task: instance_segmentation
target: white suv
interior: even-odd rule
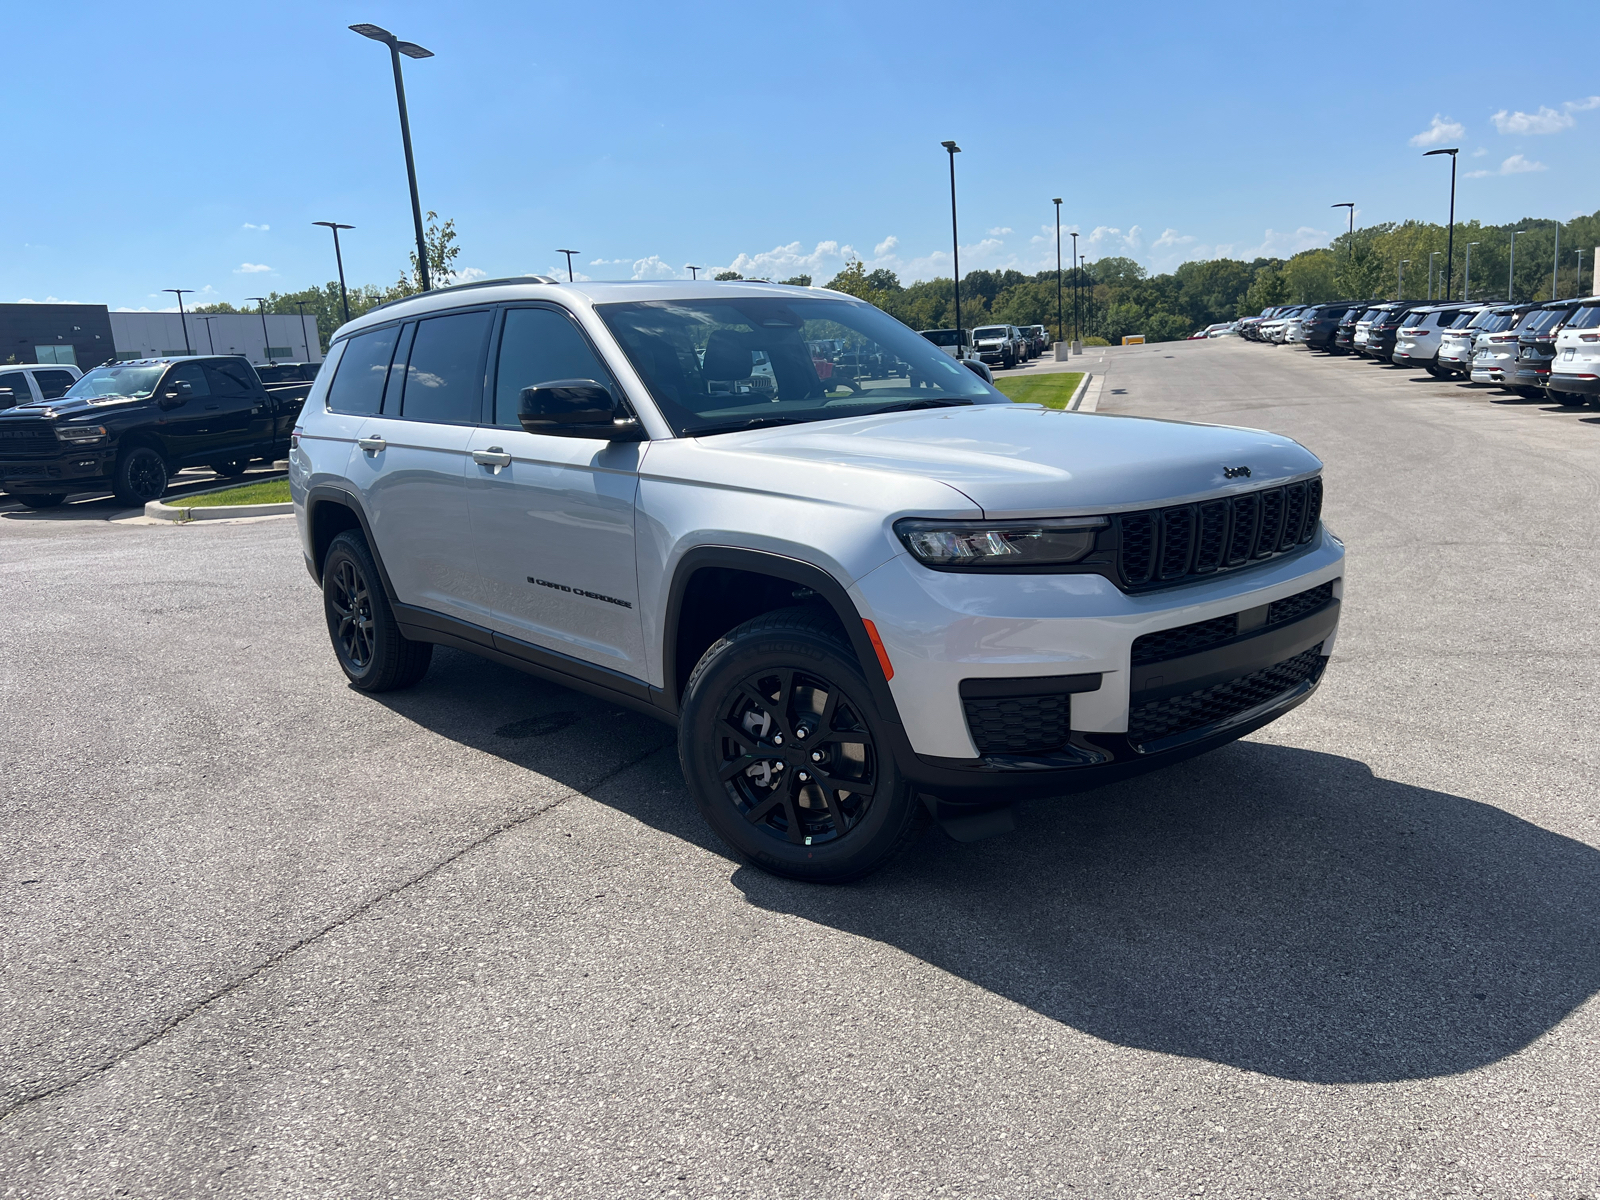
[[[877,867],[928,817],[960,839],[1008,829],[1012,799],[1073,792],[1209,750],[1271,722],[1316,689],[1337,633],[1344,549],[1321,525],[1321,462],[1292,440],[1262,431],[1051,410],[1015,403],[875,306],[827,290],[742,282],[559,284],[527,278],[447,288],[376,309],[339,330],[294,434],[289,473],[307,566],[322,588],[333,649],[350,682],[367,692],[409,686],[425,674],[433,643],[461,648],[676,723],[685,781],[707,821],[736,851],[771,871],[814,880],[848,879]],[[844,338],[873,377],[820,369],[812,342]]]
[[[1600,404],[1600,296],[1587,299],[1556,335],[1549,388],[1552,397],[1564,403]]]

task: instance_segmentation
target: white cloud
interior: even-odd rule
[[[829,279],[851,259],[860,257],[850,244],[825,239],[817,243],[811,253],[804,252],[802,243],[797,241],[755,254],[739,253],[731,263],[720,269],[734,271],[748,278],[766,278],[775,280],[808,273],[819,284]],[[878,246],[887,250],[866,263],[869,269],[884,265],[894,270],[899,261],[894,251],[899,239],[891,237]]]
[[[1473,152],[1472,157],[1483,157],[1489,155],[1487,149],[1481,147]]]
[[[633,261],[631,278],[637,280],[680,278],[688,272],[675,269],[663,261],[658,254]]]
[[[1097,226],[1087,237],[1087,247],[1098,252],[1096,257],[1103,257],[1108,254],[1133,255],[1143,247],[1141,226],[1133,225],[1125,235],[1119,227]]]
[[[242,225],[243,230],[265,232],[271,229],[269,224],[255,224],[247,222]]]
[[[1157,250],[1187,245],[1195,243],[1198,239],[1192,235],[1180,235],[1176,229],[1167,228],[1156,241],[1152,243],[1151,250]]]
[[[1010,227],[996,227],[988,230],[987,233],[991,236],[999,236],[1013,233],[1015,231]]]
[[[1501,134],[1554,134],[1573,125],[1575,119],[1570,115],[1541,105],[1536,113],[1512,112],[1503,109],[1491,115],[1491,120]]]
[[[265,264],[257,264],[246,262],[236,269],[235,273],[251,274],[272,272],[273,268]]]
[[[488,277],[487,271],[474,267],[467,267],[451,274],[450,280],[451,284],[467,283]]]
[[[20,298],[14,303],[23,304],[52,304],[69,303],[53,296],[48,296],[42,301],[29,298]]]
[[[1428,146],[1441,144],[1446,141],[1459,138],[1464,132],[1464,126],[1448,118],[1435,114],[1428,129],[1410,138],[1410,144],[1416,146]]]
[[[876,258],[884,258],[894,252],[899,244],[898,236],[890,235],[883,241],[874,246],[874,254]]]
[[[1569,101],[1564,103],[1563,107],[1570,112],[1593,110],[1600,107],[1600,96],[1590,96],[1581,101]]]
[[[1528,160],[1523,154],[1516,154],[1504,160],[1498,171],[1482,170],[1467,173],[1467,178],[1479,178],[1495,175],[1510,175],[1543,171],[1548,168],[1543,163]]]

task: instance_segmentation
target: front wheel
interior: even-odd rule
[[[696,666],[684,694],[679,727],[680,760],[690,792],[707,823],[740,856],[773,873],[813,882],[842,882],[872,872],[893,857],[922,825],[924,815],[907,782],[900,776],[860,666],[830,611],[800,606],[761,615],[732,630],[709,649]]]
[[[335,537],[324,560],[322,576],[326,622],[338,663],[354,688],[373,693],[411,687],[421,679],[430,664],[433,645],[404,638],[385,594],[377,567],[362,536],[350,530]]]
[[[209,468],[220,476],[231,478],[240,476],[245,473],[250,462],[250,458],[237,458],[208,464]]]
[[[113,476],[113,491],[118,501],[129,506],[142,506],[152,501],[159,500],[166,490],[168,482],[168,473],[164,458],[154,449],[147,446],[138,446],[125,453],[118,462]]]

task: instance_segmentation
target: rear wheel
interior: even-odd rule
[[[425,673],[431,660],[433,644],[409,640],[402,635],[385,594],[379,572],[363,537],[351,530],[336,536],[325,557],[322,574],[326,623],[339,665],[353,686],[365,692],[381,692],[413,686]]]
[[[41,510],[57,507],[63,504],[67,498],[67,494],[51,494],[16,495],[16,499],[25,506],[31,509]]]
[[[688,786],[706,822],[742,857],[771,872],[813,882],[842,882],[876,870],[896,854],[923,825],[925,813],[897,768],[860,667],[830,611],[792,607],[756,617],[723,636],[699,661],[684,693],[679,730],[680,758]]]
[[[168,473],[164,458],[154,449],[147,446],[136,446],[124,454],[118,461],[113,478],[113,491],[119,502],[131,506],[141,506],[152,501],[159,500],[166,490],[168,482]]]
[[[220,461],[208,464],[209,468],[219,475],[230,478],[242,475],[248,468],[250,459],[246,457]]]

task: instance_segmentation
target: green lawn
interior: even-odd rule
[[[1083,372],[1044,373],[1033,376],[1003,376],[996,379],[994,386],[1016,403],[1037,403],[1049,408],[1064,409],[1084,376]]]
[[[263,504],[289,502],[291,497],[287,478],[278,478],[243,485],[222,491],[201,495],[171,498],[163,501],[169,506],[182,508]]]

